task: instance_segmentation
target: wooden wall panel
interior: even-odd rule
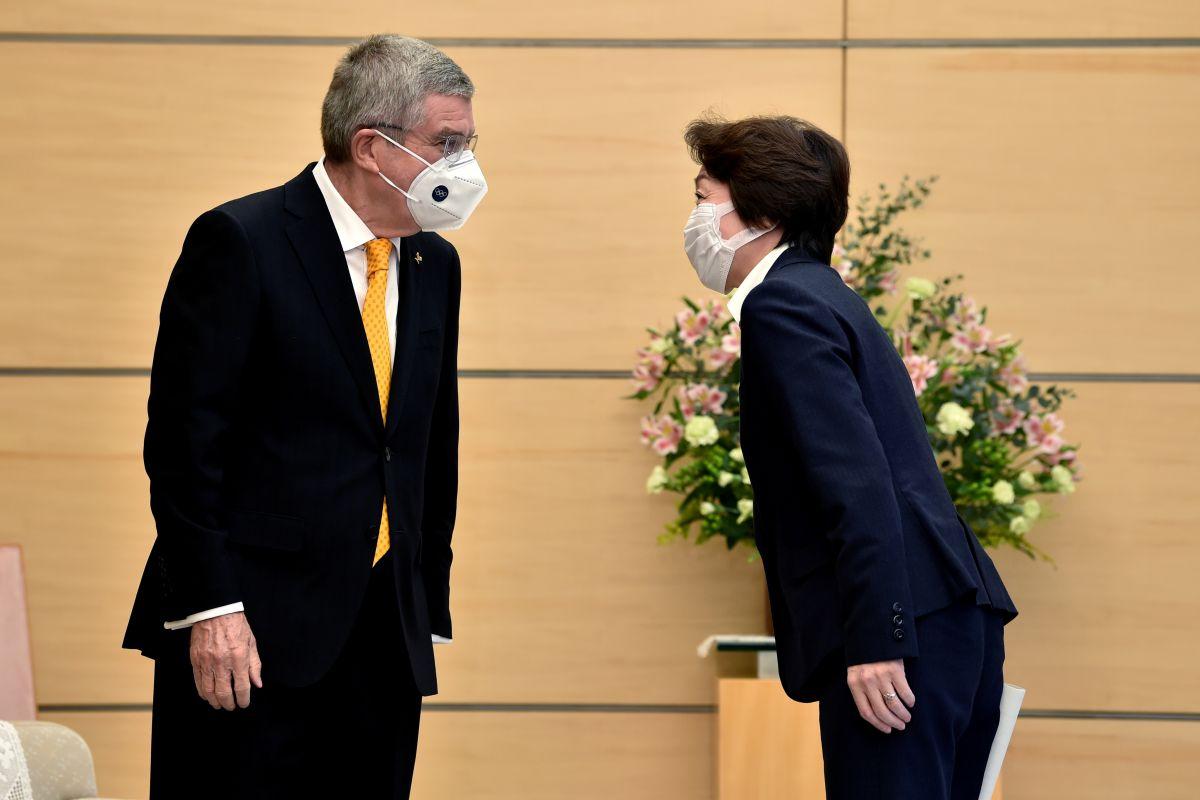
[[[456,236],[465,264],[462,366],[480,368],[625,368],[644,339],[644,327],[671,319],[681,294],[706,295],[682,253],[681,230],[690,209],[694,168],[680,142],[683,125],[710,106],[732,115],[789,110],[836,129],[840,112],[840,55],[834,51],[546,49],[468,48],[450,51],[478,83],[479,154],[493,190],[468,227]],[[0,131],[0,147],[20,153],[0,191],[0,245],[10,267],[0,271],[0,365],[145,366],[150,360],[161,293],[187,227],[199,213],[226,199],[284,182],[319,155],[318,108],[340,48],[9,44],[0,49]],[[52,125],[66,107],[85,125]],[[36,147],[30,144],[30,121],[44,120]],[[72,278],[47,292],[56,276]]]
[[[308,0],[215,0],[207,3],[194,0],[161,3],[150,0],[116,0],[100,5],[84,0],[61,0],[39,3],[34,0],[13,0],[0,8],[0,30],[10,31],[211,35],[310,36],[361,36],[375,32],[394,31],[422,37],[482,38],[715,38],[832,38],[842,35],[842,3],[838,0],[804,0],[790,4],[769,0],[751,0],[737,5],[736,12],[720,0],[659,0],[649,4],[641,0],[610,0],[602,4],[583,0],[529,0],[517,4],[466,0],[438,8],[411,2],[390,3],[374,0],[344,6]]]
[[[694,645],[708,633],[758,630],[762,605],[759,567],[715,547],[657,546],[653,539],[671,511],[668,497],[646,498],[641,485],[653,459],[636,444],[637,406],[618,399],[625,386],[619,381],[537,381],[464,379],[463,483],[454,580],[455,643],[439,650],[444,700],[483,702],[712,702],[714,666],[694,658]],[[1200,594],[1190,572],[1200,554],[1193,533],[1200,518],[1188,499],[1198,464],[1190,445],[1200,433],[1195,413],[1200,387],[1076,384],[1080,396],[1067,407],[1068,438],[1082,441],[1086,478],[1075,495],[1048,503],[1052,518],[1035,528],[1036,541],[1057,558],[1057,568],[1003,552],[998,560],[1023,614],[1009,629],[1009,678],[1028,687],[1030,708],[1200,711],[1196,641],[1179,633],[1200,617]],[[8,421],[0,447],[0,538],[22,542],[26,548],[39,699],[41,703],[147,701],[150,687],[148,661],[116,649],[151,533],[139,456],[145,385],[142,379],[9,379],[0,380],[0,410]]]
[[[423,714],[412,800],[437,800],[460,797],[475,800],[562,800],[607,800],[616,796],[632,800],[705,800],[712,797],[712,776],[709,764],[713,743],[713,715],[704,714],[610,713],[450,712],[427,708]],[[67,725],[81,734],[94,752],[99,791],[105,798],[142,799],[148,795],[150,712],[74,712],[45,714],[39,718]]]
[[[1194,800],[1200,780],[1200,724],[1192,722],[1038,719],[1019,719],[1004,767],[1004,793],[1006,800],[1082,800],[1089,797],[1110,800]]]
[[[659,546],[655,539],[674,512],[669,497],[647,498],[643,483],[656,459],[638,443],[637,422],[646,409],[625,399],[626,383],[606,380],[526,381],[465,380],[463,384],[462,486],[453,593],[455,640],[441,655],[443,699],[490,701],[712,702],[715,692],[713,664],[697,659],[694,649],[705,636],[723,631],[764,629],[761,566],[720,547]]]
[[[1007,629],[1007,680],[1027,687],[1027,709],[1097,709],[1150,711],[1200,711],[1200,675],[1193,667],[1200,659],[1200,643],[1189,633],[1200,616],[1200,586],[1194,578],[1195,565],[1200,562],[1200,509],[1192,499],[1200,462],[1193,443],[1200,437],[1200,422],[1194,412],[1200,403],[1200,385],[1075,384],[1078,396],[1064,411],[1067,438],[1083,442],[1080,456],[1084,477],[1075,494],[1046,503],[1051,518],[1034,528],[1033,539],[1056,558],[1056,568],[1006,551],[997,561],[1021,614]]]
[[[659,546],[654,540],[672,511],[667,497],[647,498],[643,486],[654,459],[637,442],[640,407],[621,399],[626,385],[613,381],[521,381],[467,380],[463,382],[462,482],[453,591],[456,642],[438,649],[443,701],[708,703],[714,698],[713,664],[696,658],[695,646],[709,633],[762,630],[763,596],[759,565],[715,547]],[[153,536],[140,457],[146,382],[139,378],[0,378],[0,488],[0,539],[23,543],[26,553],[39,703],[146,702],[150,699],[150,662],[119,646],[138,577]]]
[[[840,123],[840,56],[834,51],[699,50],[511,52],[473,49],[455,52],[469,73],[490,76],[490,88],[477,97],[481,133],[480,156],[493,190],[470,224],[454,237],[464,262],[463,365],[492,368],[630,368],[633,350],[645,343],[645,327],[667,323],[680,307],[679,296],[708,297],[682,251],[682,229],[694,202],[692,181],[698,169],[688,158],[680,137],[687,122],[711,107],[732,116],[785,112],[806,116],[835,129]],[[543,93],[527,90],[530,75],[545,81]]]
[[[0,144],[21,155],[0,185],[0,242],[5,253],[0,278],[0,365],[149,366],[163,288],[189,225],[198,214],[225,200],[285,182],[319,154],[319,106],[337,54],[337,48],[221,47],[5,44],[0,55]],[[62,125],[65,108],[77,124]]]
[[[968,38],[1051,37],[1056,38],[1183,37],[1200,35],[1200,8],[1188,0],[1059,0],[1049,3],[1032,0],[889,0],[848,0],[848,31],[851,38]]]
[[[140,461],[147,383],[141,379],[0,378],[0,516],[0,540],[20,542],[24,547],[37,703],[100,703],[150,701],[152,664],[134,652],[120,650],[126,620],[152,538],[152,522],[148,507],[148,486]]]
[[[992,328],[1024,337],[1032,368],[1043,371],[1191,371],[1200,360],[1200,341],[1192,334],[1200,275],[1181,254],[1191,245],[1200,199],[1200,50],[852,50],[848,55],[848,146],[855,168],[855,197],[881,181],[895,182],[903,175],[941,175],[928,207],[906,221],[934,252],[934,261],[917,269],[928,276],[966,272],[968,289],[992,309]]]
[[[428,711],[424,714],[412,800],[438,800],[455,797],[483,800],[563,800],[608,800],[618,797],[633,800],[707,800],[713,797],[712,757],[714,717],[710,714],[598,713],[472,713]]]
[[[464,796],[484,800],[558,800],[565,797],[587,800],[616,797],[700,800],[713,797],[710,757],[715,721],[711,714],[663,714],[452,712],[425,709],[413,791],[414,800]],[[1010,800],[1072,800],[1102,796],[1108,800],[1191,800],[1200,777],[1200,724],[1179,722],[1042,719],[1020,719],[1004,769],[1004,795]],[[101,796],[129,800],[146,797],[148,789],[150,712],[72,712],[43,714],[40,718],[69,726],[86,738],[95,760]]]

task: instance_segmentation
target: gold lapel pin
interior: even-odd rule
[[[423,260],[422,255],[418,252],[417,252],[414,259],[417,264],[421,264]]]

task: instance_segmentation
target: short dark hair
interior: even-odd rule
[[[734,121],[708,116],[688,124],[684,137],[692,157],[713,178],[729,186],[734,209],[749,226],[765,227],[775,222],[782,230],[782,241],[802,248],[809,256],[830,263],[835,237],[848,216],[850,163],[844,147],[837,139],[807,121],[789,116],[760,116]]]

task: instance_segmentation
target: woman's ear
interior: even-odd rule
[[[721,218],[719,228],[722,238],[728,239],[737,233],[746,229],[749,227],[742,219],[735,208]],[[719,203],[724,201],[713,201]]]

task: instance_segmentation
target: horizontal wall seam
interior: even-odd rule
[[[1088,383],[1200,383],[1200,373],[1133,373],[1111,372],[1032,372],[1027,374],[1030,380],[1038,382]],[[631,373],[626,370],[480,369],[464,369],[458,372],[461,379],[593,379],[622,380],[629,379]],[[89,367],[67,366],[60,367],[0,366],[0,377],[149,377],[149,367]]]
[[[684,38],[433,37],[426,40],[439,47],[549,48],[554,49],[597,48],[636,49],[949,49],[972,48],[1200,48],[1200,37],[1020,37],[998,38],[765,38],[725,39]],[[231,35],[39,32],[0,31],[0,42],[29,43],[260,46],[348,46],[359,38],[350,36]]]
[[[718,712],[718,706],[711,704],[571,703],[457,703],[425,702],[422,709],[429,712],[542,713],[666,714],[712,714]],[[1045,709],[1023,709],[1020,713],[1021,718],[1077,720],[1200,722],[1200,712],[1163,712]],[[38,706],[38,713],[81,713],[148,712],[153,709],[150,703],[79,703],[75,704],[42,704]]]

